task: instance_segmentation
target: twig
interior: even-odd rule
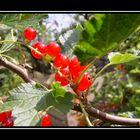
[[[93,126],[89,119],[88,115],[84,108],[82,103],[80,103],[80,106],[83,113],[85,117],[86,121],[88,125],[89,126]]]
[[[128,125],[139,126],[140,124],[140,119],[136,118],[131,118],[121,117],[109,114],[99,110],[90,106],[86,106],[85,109],[86,112],[91,116],[99,119],[103,121],[104,122],[108,122],[112,124],[124,125]],[[82,111],[80,107],[80,105],[76,104],[75,103],[73,110],[82,112]]]
[[[95,76],[93,80],[94,82],[96,78],[107,68],[113,64],[109,63],[103,67]]]
[[[1,65],[5,67],[19,75],[25,82],[33,82],[33,81],[29,76],[25,68],[21,68],[21,67],[5,59],[1,58],[0,59],[0,65]]]

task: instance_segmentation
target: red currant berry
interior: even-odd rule
[[[46,55],[47,50],[47,46],[44,44],[40,42],[36,42],[38,43],[35,43],[32,47],[41,53],[43,54],[41,55]],[[42,59],[42,56],[37,53],[33,50],[31,50],[32,55],[36,58],[38,59]]]
[[[89,74],[90,73],[85,73],[82,78],[78,86],[77,90],[79,91],[83,91],[90,87],[91,86],[93,82]]]
[[[81,73],[88,65],[89,64],[84,64],[86,65],[81,66],[80,71]]]
[[[56,42],[52,42],[48,44],[47,47],[47,54],[53,57],[56,57],[60,52],[60,48],[59,44],[55,43]]]
[[[36,34],[37,34],[35,29],[32,28],[32,27],[28,27],[24,29],[23,35],[25,38],[25,39],[30,41],[35,39],[36,38]]]
[[[78,71],[79,73],[79,71],[81,67],[80,66],[80,62],[79,62],[77,57],[73,57],[75,58],[72,58],[70,62],[68,68],[69,66],[69,70],[72,75],[76,74]]]
[[[60,71],[62,75],[60,75],[60,73],[58,72],[55,74],[55,80],[58,81],[61,83],[61,86],[66,86],[67,84],[69,84],[69,81],[68,80],[70,80],[70,75],[69,75],[69,72],[67,70],[62,69]],[[66,79],[65,77],[67,77]],[[67,79],[69,79],[67,80]]]
[[[7,118],[6,112],[2,112],[1,114],[0,112],[0,122],[2,122],[6,120]]]
[[[2,122],[8,119],[9,118],[11,118],[12,112],[13,111],[7,111],[9,112],[4,112],[0,113],[0,122]]]
[[[66,68],[67,67],[69,63],[69,59],[67,58],[68,57],[62,54],[59,54],[54,60],[54,66],[57,67],[62,68]]]
[[[14,122],[12,118],[8,118],[7,120],[2,122],[1,126],[13,126],[14,124]]]
[[[52,126],[51,118],[50,115],[46,114],[42,119],[41,124],[41,126]]]
[[[70,72],[73,76],[76,75],[76,77],[81,74],[81,72],[89,65],[87,64],[83,66],[81,66],[79,61],[77,57],[75,57],[70,61],[69,66],[69,70]]]

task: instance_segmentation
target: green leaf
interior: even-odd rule
[[[68,93],[63,97],[57,96],[57,98],[53,98],[55,97],[52,95],[50,90],[47,90],[43,88],[40,88],[38,85],[29,83],[25,83],[20,86],[10,91],[10,101],[8,101],[1,106],[0,107],[0,112],[11,110],[12,110],[13,114],[12,114],[15,119],[15,126],[35,126],[39,124],[40,119],[37,112],[41,110],[44,110],[50,106],[53,106],[60,111],[65,114],[71,109],[72,105],[72,94]],[[54,87],[60,86],[57,84]]]
[[[124,117],[131,118],[135,118],[135,116],[134,112],[124,112],[122,113],[118,113],[119,116]]]
[[[7,37],[6,35],[5,40],[10,40],[14,42],[7,42],[3,43],[3,44],[0,48],[0,53],[3,53],[11,50],[15,45],[14,43],[17,39],[17,37],[13,35],[15,34],[13,33],[14,31],[12,28],[11,31],[8,35],[7,33]]]
[[[136,111],[140,113],[140,107],[135,107]]]
[[[73,44],[79,41],[81,32],[82,32],[82,28],[79,24],[75,29],[68,30],[66,33],[62,34],[59,38],[59,40],[64,47],[65,48],[70,48],[74,45]]]
[[[14,125],[17,126],[37,126],[40,120],[40,118],[37,111],[35,109],[31,108],[26,109],[28,108],[26,107],[24,108],[22,107],[26,105],[24,103],[20,105],[21,106],[16,107],[12,113],[12,117],[13,116],[16,118],[14,122]]]
[[[74,53],[76,54],[78,58],[83,64],[87,62],[90,58],[94,58],[96,54],[96,56],[100,56],[101,54],[103,55],[107,53],[111,50],[116,47],[119,47],[120,43],[121,43],[126,39],[139,27],[140,23],[140,15],[138,14],[95,14],[91,19],[86,22],[85,23],[84,28],[81,39],[78,43],[79,45],[81,41],[82,42],[85,42],[89,44],[90,44],[91,47],[86,47],[86,45],[76,46]],[[90,48],[97,48],[95,49],[102,53],[92,53],[87,56],[85,52],[90,52],[94,51]],[[80,56],[84,56],[85,54],[85,58]]]
[[[9,32],[11,29],[12,28],[8,26],[3,24],[0,24],[0,35],[5,32]]]
[[[12,109],[14,108],[20,104],[22,102],[19,100],[14,100],[12,101],[8,101],[5,103],[0,105],[0,112],[5,112],[10,110],[14,110]]]
[[[36,28],[40,25],[40,21],[41,22],[43,18],[48,18],[48,15],[46,14],[22,14],[22,15],[21,19],[17,22],[19,24],[16,24],[16,28],[20,30],[22,30],[27,27],[30,26],[34,27],[32,28]]]
[[[8,101],[1,106],[0,108],[0,112],[6,111],[9,110],[13,110],[13,117],[15,117],[15,125],[18,126],[33,126],[37,125],[37,124],[40,120],[39,116],[38,115],[37,111],[44,109],[44,105],[46,105],[46,98],[49,92],[50,92],[49,90],[45,90],[42,88],[37,88],[35,84],[27,83],[20,85],[19,87],[12,90],[10,92],[11,98],[10,96],[11,101]],[[46,109],[48,107],[46,106],[45,106]]]
[[[61,87],[60,82],[56,82],[52,84],[52,91],[53,89],[52,93],[54,97],[60,97],[58,96],[64,97],[66,92],[65,88]]]
[[[135,74],[140,74],[140,69],[136,68],[134,70],[133,68],[130,72],[130,73]]]
[[[37,28],[37,27],[42,19],[45,18],[49,17],[48,16],[47,14],[3,14],[5,15],[1,14],[0,15],[0,23],[3,24],[4,24],[17,29],[22,30],[26,27],[31,26],[35,28]]]
[[[55,99],[57,100],[54,100],[54,98],[52,94],[49,94],[47,97],[46,103],[48,107],[52,105],[57,109],[61,111],[62,113],[67,114],[72,107],[72,101],[73,97],[71,93],[66,93],[64,97],[60,97],[60,96]]]
[[[101,51],[93,47],[87,42],[82,41],[80,42],[76,45],[75,50],[77,56],[80,56],[80,60],[87,60],[87,62],[93,59],[94,59],[95,56],[99,56],[103,53]],[[81,61],[81,64],[83,64],[83,61]]]
[[[115,53],[111,52],[108,57],[111,64],[116,64],[125,63],[136,59],[140,58],[140,57],[132,54],[125,54]]]

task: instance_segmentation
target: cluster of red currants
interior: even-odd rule
[[[33,50],[31,50],[33,56],[38,59],[42,59],[43,56],[48,55],[55,58],[53,64],[56,69],[60,69],[59,70],[55,75],[55,80],[60,82],[61,84],[61,86],[65,86],[69,84],[71,82],[75,85],[79,77],[82,72],[88,65],[81,66],[79,61],[77,57],[75,57],[70,60],[69,59],[68,57],[60,53],[60,49],[61,51],[59,44],[55,43],[57,42],[52,42],[47,45],[46,45],[41,42],[38,42],[31,46],[43,55],[40,55],[36,52]],[[89,88],[92,84],[93,82],[89,73],[86,72],[81,79],[78,85],[77,90],[78,91],[84,91]],[[25,29],[23,34],[25,38],[25,39],[30,41],[35,39],[36,37],[36,32],[33,28],[29,27]]]
[[[14,125],[14,120],[12,118],[12,111],[7,111],[9,112],[4,112],[0,113],[0,120],[1,126],[9,126],[7,127],[12,126]]]

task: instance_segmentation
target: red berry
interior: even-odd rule
[[[59,44],[55,43],[56,42],[51,42],[51,43],[47,45],[47,54],[53,57],[56,57],[60,52],[60,48]]]
[[[69,65],[69,69],[70,73],[74,76],[76,73],[76,75],[80,75],[80,74],[88,65],[87,64],[83,66],[81,66],[79,61],[77,57],[75,57],[70,61]]]
[[[69,63],[69,59],[67,58],[68,57],[62,54],[60,54],[57,56],[56,57],[54,60],[54,66],[57,67],[62,68],[66,68],[67,67]]]
[[[85,73],[80,81],[80,82],[77,89],[79,91],[83,91],[90,87],[91,86],[93,82],[89,74],[90,73]]]
[[[12,118],[8,118],[8,119],[2,122],[1,126],[13,126],[14,124],[14,122]]]
[[[35,39],[36,38],[36,34],[37,34],[35,29],[32,28],[32,27],[28,27],[24,29],[23,35],[25,38],[25,39],[30,41]]]
[[[6,114],[6,112],[2,112],[1,114],[0,112],[0,122],[5,121],[7,119]]]
[[[79,62],[77,57],[73,57],[75,58],[72,58],[69,64],[69,70],[72,75],[77,73],[78,71],[79,73],[80,67],[80,62]]]
[[[57,72],[55,75],[55,80],[61,82],[61,86],[65,86],[70,83],[69,82],[67,79],[68,78],[70,81],[70,76],[68,71],[63,69],[60,70],[60,72],[64,75],[62,76]],[[66,76],[67,78],[63,77]]]
[[[46,114],[42,119],[41,124],[41,126],[52,126],[51,118],[50,115]]]
[[[47,47],[46,45],[40,42],[36,42],[38,43],[35,43],[32,47],[44,55],[46,55]],[[39,59],[41,59],[43,57],[37,53],[33,50],[31,50],[32,55],[36,58]]]
[[[9,112],[4,112],[0,113],[0,122],[2,122],[8,119],[9,118],[11,118],[12,111],[7,111]]]

